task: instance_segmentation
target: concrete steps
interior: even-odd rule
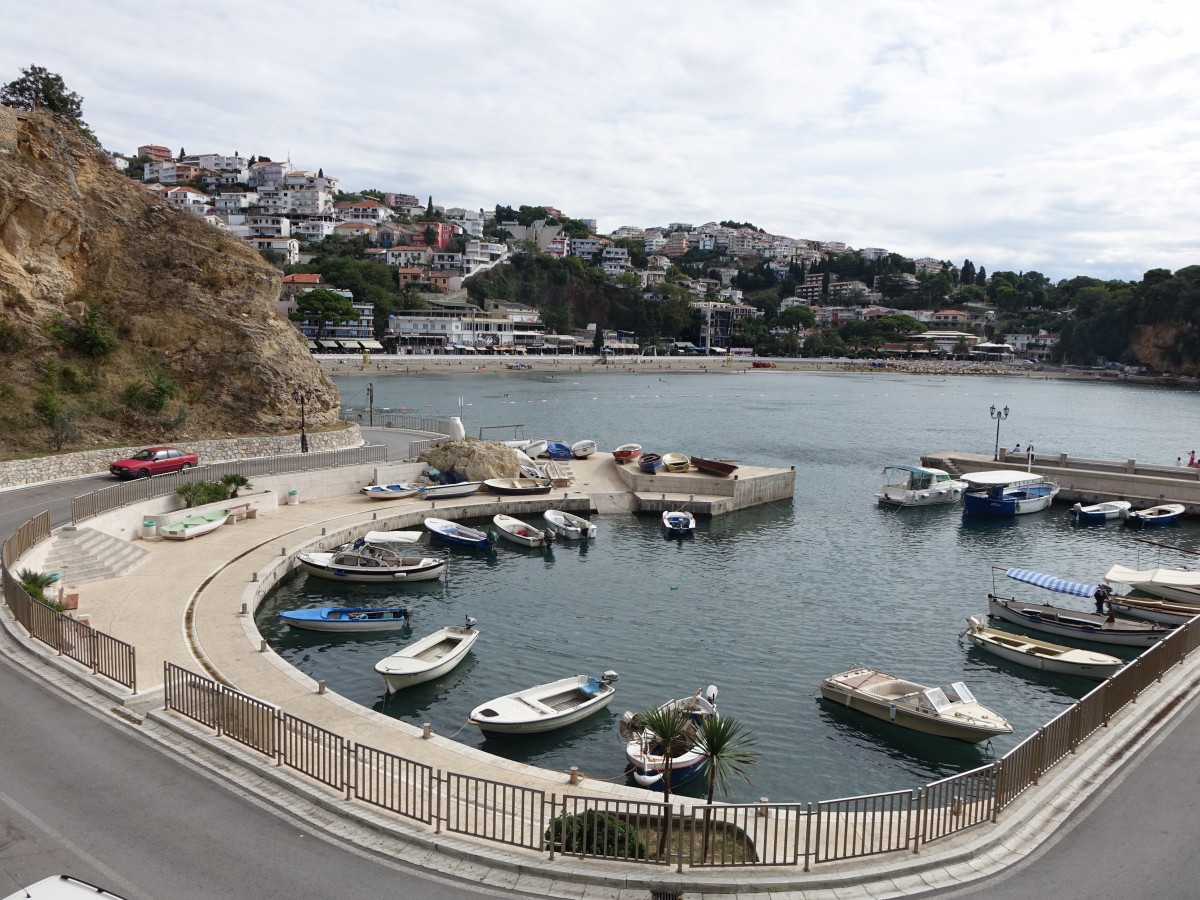
[[[115,578],[129,571],[149,555],[147,551],[129,542],[86,527],[66,526],[55,534],[43,566],[43,572],[58,572],[62,583],[73,586]]]

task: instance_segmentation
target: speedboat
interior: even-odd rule
[[[1071,515],[1076,524],[1096,523],[1109,521],[1123,517],[1131,509],[1131,503],[1127,501],[1107,501],[1087,506],[1077,503],[1071,508]]]
[[[341,633],[376,632],[402,629],[409,624],[409,609],[404,607],[359,607],[353,608],[323,607],[319,608],[288,610],[277,613],[277,617],[292,627],[313,631]]]
[[[389,694],[417,684],[433,680],[450,671],[462,662],[479,636],[475,620],[468,615],[465,625],[444,627],[383,659],[376,663],[375,670],[383,676]]]
[[[551,479],[543,477],[539,478],[517,477],[519,478],[501,478],[484,480],[483,485],[495,493],[508,495],[539,494],[549,493],[553,487]]]
[[[886,466],[882,472],[886,482],[875,495],[879,502],[899,507],[927,506],[958,502],[967,486],[967,482],[951,478],[950,474],[940,469],[902,465]]]
[[[695,467],[699,470],[708,474],[723,476],[728,476],[738,469],[738,464],[724,460],[719,460],[696,456],[691,456],[690,461],[691,465]]]
[[[989,627],[977,616],[969,616],[965,637],[975,646],[1009,662],[1054,673],[1074,675],[1095,680],[1103,680],[1113,676],[1126,663],[1122,659],[1100,652],[1069,647]]]
[[[963,515],[976,515],[998,517],[1006,517],[1040,511],[1050,506],[1059,489],[1058,485],[1037,474],[1015,470],[992,470],[966,474],[961,477],[969,487],[962,493]]]
[[[521,690],[492,700],[477,707],[471,711],[468,721],[486,734],[526,734],[550,731],[575,723],[606,707],[611,701],[615,693],[614,683],[619,675],[610,669],[599,678],[581,674]]]
[[[521,520],[505,514],[498,514],[493,517],[493,523],[496,527],[499,537],[517,545],[529,547],[544,547],[553,539],[553,532],[537,529]]]
[[[1143,570],[1135,570],[1119,565],[1113,565],[1102,578],[1107,584],[1123,584],[1147,594],[1183,603],[1192,603],[1200,605],[1200,571],[1195,571],[1180,569],[1158,568]]]
[[[435,580],[444,573],[447,563],[444,558],[420,556],[409,552],[407,537],[413,532],[368,532],[365,536],[348,545],[329,552],[303,552],[296,555],[297,562],[304,571],[317,577],[348,582],[370,583]]]
[[[571,452],[574,458],[579,459],[584,459],[593,455],[597,449],[597,445],[595,441],[590,439],[584,439],[574,442],[571,446]]]
[[[641,787],[649,787],[662,781],[669,765],[671,788],[681,785],[702,772],[709,756],[696,742],[696,736],[703,721],[718,718],[716,700],[718,691],[715,685],[710,685],[702,691],[698,689],[692,696],[670,700],[658,707],[661,712],[677,711],[688,719],[685,738],[671,747],[664,747],[657,734],[647,728],[640,715],[632,711],[624,712],[618,722],[618,732],[625,745],[626,758],[633,771],[633,777]]]
[[[690,535],[695,532],[696,522],[693,514],[685,510],[677,510],[675,511],[663,511],[661,518],[663,528],[668,536],[681,536]]]
[[[174,523],[159,529],[159,533],[163,538],[171,540],[188,540],[208,533],[225,524],[231,514],[230,509],[217,509],[196,513]]]
[[[1177,503],[1167,503],[1144,509],[1127,511],[1125,515],[1126,524],[1134,527],[1145,528],[1171,524],[1178,520],[1185,512],[1185,505]]]
[[[691,464],[689,457],[683,453],[675,452],[670,452],[662,455],[662,462],[663,468],[669,472],[676,473],[685,473],[689,471]]]
[[[424,518],[424,525],[435,538],[452,545],[480,549],[490,549],[492,541],[488,534],[482,531],[462,525],[453,521],[434,517]]]
[[[659,454],[653,453],[643,453],[637,461],[637,465],[642,472],[653,473],[663,466],[662,458]]]
[[[543,517],[555,535],[571,540],[578,540],[586,538],[595,538],[597,531],[596,525],[585,518],[560,510],[547,510],[543,513]]]
[[[417,495],[420,491],[421,485],[409,483],[398,483],[385,485],[368,485],[361,488],[361,492],[373,500],[395,500]]]
[[[1014,731],[1005,718],[978,702],[963,682],[955,682],[945,687],[929,687],[871,668],[861,667],[830,676],[820,683],[819,690],[825,700],[858,710],[879,720],[923,733],[975,743]]]
[[[619,464],[623,464],[627,462],[636,460],[641,454],[642,448],[641,444],[629,443],[617,447],[612,454],[614,461]]]

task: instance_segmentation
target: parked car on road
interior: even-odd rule
[[[110,464],[110,473],[119,478],[138,478],[180,471],[196,466],[199,462],[198,456],[191,452],[168,446],[156,446],[143,449],[127,458],[118,460]]]

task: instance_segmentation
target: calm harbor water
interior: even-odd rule
[[[650,368],[638,373],[554,373],[337,379],[346,409],[365,406],[367,383],[373,381],[376,422],[391,410],[462,415],[469,435],[483,426],[520,425],[522,436],[568,440],[592,438],[605,450],[633,440],[656,452],[676,451],[798,469],[795,500],[701,522],[693,539],[665,540],[654,515],[598,515],[599,537],[587,545],[563,543],[543,552],[502,545],[489,553],[455,552],[446,581],[410,585],[350,587],[296,575],[284,582],[257,614],[261,632],[293,664],[359,704],[504,756],[561,771],[575,765],[590,777],[622,780],[623,756],[614,725],[623,709],[642,709],[714,682],[720,689],[719,708],[752,731],[761,754],[751,785],[737,783],[732,800],[808,801],[910,787],[987,762],[1012,747],[1094,685],[1008,665],[959,643],[967,615],[984,613],[994,566],[1022,566],[1094,583],[1112,563],[1184,565],[1187,558],[1140,541],[1139,537],[1192,549],[1200,548],[1200,526],[1188,524],[1143,534],[1117,525],[1075,529],[1064,505],[1010,522],[963,520],[958,507],[897,511],[875,505],[883,465],[918,462],[921,453],[945,450],[992,452],[996,432],[989,405],[1011,408],[1000,434],[1002,445],[1034,443],[1040,453],[1172,463],[1200,441],[1178,429],[1195,418],[1196,393],[1133,386],[1001,378],[797,373],[681,374]],[[904,732],[814,699],[819,679],[857,664],[871,665],[928,684],[965,680],[981,700],[1009,718],[1016,733],[979,748]],[[486,740],[465,722],[471,708],[495,696],[563,676],[607,670],[621,673],[612,707],[573,727],[541,737]],[[447,677],[388,699],[373,664],[400,645],[470,614],[483,632],[470,659]],[[283,608],[351,603],[408,604],[413,610],[412,631],[354,638],[292,632],[276,624],[274,613]],[[999,593],[1090,610],[1090,602],[1043,592],[996,576]]]

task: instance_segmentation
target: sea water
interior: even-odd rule
[[[1200,527],[1192,523],[1141,533],[1116,524],[1073,527],[1066,504],[1009,521],[964,519],[958,506],[899,510],[878,506],[874,498],[885,465],[918,463],[923,453],[951,450],[993,453],[997,428],[988,408],[1010,408],[1000,427],[1001,446],[1033,443],[1039,453],[1169,464],[1200,441],[1178,429],[1195,418],[1196,393],[1158,388],[1018,378],[831,373],[674,374],[653,364],[634,373],[522,372],[502,375],[339,377],[343,406],[383,424],[389,414],[461,415],[469,435],[596,441],[602,450],[637,441],[648,451],[739,459],[752,465],[797,467],[795,499],[700,521],[694,538],[664,539],[657,514],[596,515],[597,539],[529,551],[502,542],[492,552],[455,551],[445,580],[407,585],[341,585],[295,573],[258,612],[260,630],[286,659],[333,690],[369,708],[499,755],[564,772],[575,765],[589,777],[625,781],[623,749],[614,726],[623,709],[641,710],[715,683],[720,711],[741,721],[760,754],[750,784],[736,781],[730,800],[810,801],[912,787],[986,763],[1010,749],[1093,687],[1093,681],[1044,674],[997,660],[960,640],[967,616],[986,614],[988,591],[1088,610],[1092,603],[1012,582],[992,570],[1016,565],[1094,584],[1111,564],[1184,566],[1188,559],[1156,544],[1200,548]],[[965,680],[980,701],[1009,718],[1015,733],[978,746],[906,732],[816,699],[820,679],[862,663],[929,685]],[[621,675],[611,707],[574,726],[541,736],[487,739],[465,721],[474,706],[511,691],[581,673],[597,675],[610,668]],[[388,697],[373,664],[410,641],[468,615],[478,618],[481,636],[468,660],[443,679]],[[277,624],[273,613],[293,606],[407,604],[414,610],[410,631],[344,637],[291,631]],[[367,383],[373,383],[374,405],[365,409]]]

